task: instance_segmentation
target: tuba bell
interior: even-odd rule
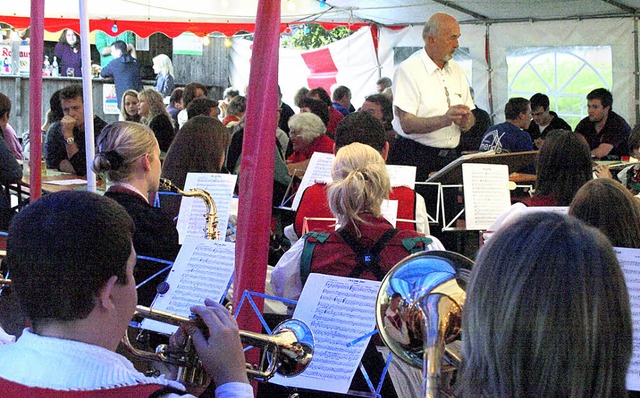
[[[391,351],[405,363],[423,370],[423,397],[452,396],[452,389],[444,379],[443,374],[451,375],[461,364],[461,331],[462,309],[466,296],[465,289],[470,277],[473,261],[457,253],[446,251],[428,251],[414,254],[404,259],[391,269],[381,283],[376,302],[376,322],[381,338]]]
[[[241,341],[246,344],[263,349],[260,364],[254,366],[247,363],[247,373],[250,379],[266,381],[277,373],[287,377],[296,375],[304,371],[312,360],[315,343],[313,335],[309,327],[302,321],[295,319],[290,319],[281,323],[274,329],[272,335],[243,331],[239,332]],[[131,354],[143,360],[161,362],[178,367],[176,380],[188,386],[206,386],[209,379],[200,361],[190,336],[186,336],[183,346],[178,348],[163,344],[157,347],[155,352],[150,352],[134,348],[131,344],[127,333],[123,338],[122,342]],[[177,326],[184,324],[193,324],[204,330],[208,329],[198,317],[184,317],[138,305],[134,317],[140,317]]]

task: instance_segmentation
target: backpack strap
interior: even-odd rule
[[[329,233],[325,232],[307,232],[303,237],[305,243],[304,244],[301,256],[300,267],[300,276],[303,287],[310,273],[312,255],[314,250],[317,243],[323,243],[329,238]]]
[[[385,274],[379,266],[380,257],[379,255],[386,245],[398,232],[398,230],[394,228],[389,228],[371,248],[365,248],[346,230],[341,230],[337,232],[356,254],[356,260],[358,265],[353,269],[349,276],[353,278],[358,278],[366,271],[370,271],[376,276],[377,280],[382,280]]]
[[[433,243],[433,240],[425,236],[417,236],[412,238],[406,238],[401,241],[404,248],[412,254],[417,252],[422,251],[429,245]],[[419,244],[422,243],[422,245]]]

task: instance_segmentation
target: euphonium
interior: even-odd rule
[[[272,377],[276,372],[284,376],[294,376],[304,371],[312,359],[314,348],[314,339],[310,328],[302,321],[295,319],[290,319],[279,324],[273,331],[272,335],[261,334],[247,331],[240,331],[240,336],[243,343],[264,349],[259,366],[246,365],[249,378],[265,381]],[[198,386],[206,385],[208,377],[198,357],[190,336],[186,336],[186,340],[183,347],[178,349],[165,345],[158,346],[155,353],[139,350],[131,346],[127,335],[122,340],[129,351],[135,356],[142,359],[162,362],[174,365],[178,368],[177,380],[185,385]],[[202,329],[207,330],[201,320],[195,316],[189,318],[176,315],[142,306],[137,306],[135,316],[141,317],[177,326],[184,324],[194,324]]]
[[[218,240],[220,239],[220,234],[217,230],[218,219],[217,214],[217,208],[215,202],[210,194],[205,190],[198,188],[193,188],[187,192],[182,190],[177,187],[169,180],[165,178],[160,178],[160,187],[165,190],[173,192],[185,197],[198,197],[203,200],[207,208],[207,213],[204,215],[206,219],[205,236],[207,239]]]
[[[376,323],[383,341],[395,355],[408,364],[423,369],[423,393],[425,397],[437,397],[439,392],[447,396],[453,396],[450,386],[440,378],[443,372],[452,372],[461,366],[460,340],[462,309],[466,296],[465,289],[468,282],[473,261],[457,253],[445,251],[428,251],[414,254],[400,261],[384,278],[378,293],[376,304]],[[405,309],[401,317],[403,323],[404,341],[398,341],[399,334],[388,329],[395,326],[391,321],[385,322],[389,305],[394,294],[400,297]],[[397,325],[397,317],[389,317],[395,320]]]

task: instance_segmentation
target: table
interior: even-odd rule
[[[53,193],[67,190],[82,189],[82,188],[86,189],[86,176],[80,176],[68,173],[61,172],[54,169],[47,169],[45,174],[41,175],[41,188],[43,193]],[[77,179],[84,180],[84,183],[66,185],[52,184],[51,181],[77,180]],[[29,175],[24,175],[20,184],[21,187],[29,188],[30,186]]]

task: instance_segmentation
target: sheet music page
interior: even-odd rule
[[[305,284],[293,316],[307,323],[314,334],[315,348],[313,359],[307,369],[298,376],[286,378],[277,374],[269,381],[280,385],[340,393],[347,392],[370,338],[365,339],[350,347],[346,347],[348,343],[374,330],[375,324],[375,304],[380,282],[312,273]],[[374,386],[379,382],[374,379]]]
[[[313,153],[313,154],[300,184],[293,200],[292,207],[293,210],[297,210],[303,193],[306,188],[317,182],[324,182],[328,183],[332,181],[331,173],[332,163],[335,157],[333,154],[317,152]]]
[[[391,187],[405,186],[415,190],[416,170],[416,166],[387,165],[386,167],[390,180]]]
[[[640,391],[640,249],[622,248],[614,248],[621,267],[623,271],[629,295],[632,318],[633,332],[633,352],[631,362],[627,373],[626,386],[628,390]]]
[[[157,295],[151,307],[163,311],[182,316],[189,316],[191,305],[203,305],[205,297],[220,301],[225,293],[235,267],[235,243],[222,241],[200,238],[198,239],[189,239],[182,247],[166,280],[169,285],[168,293]],[[145,319],[142,323],[143,328],[166,334],[174,333],[177,327]]]
[[[382,215],[385,219],[391,223],[394,228],[396,227],[398,210],[398,204],[399,204],[398,200],[383,200],[381,207],[381,211]]]
[[[485,230],[489,228],[493,222],[506,210],[510,207],[510,193],[508,189],[508,179],[509,173],[507,165],[474,164],[468,163],[462,164],[463,187],[467,230]]]
[[[216,230],[220,231],[220,235],[224,237],[226,233],[234,187],[236,186],[237,175],[231,174],[205,173],[188,173],[185,183],[184,191],[187,192],[193,188],[199,188],[208,192],[212,197],[215,202],[217,208],[218,224]],[[179,237],[179,243],[183,244],[187,238],[203,238],[205,235],[206,218],[204,216],[207,212],[205,203],[200,197],[182,197],[177,226]]]

